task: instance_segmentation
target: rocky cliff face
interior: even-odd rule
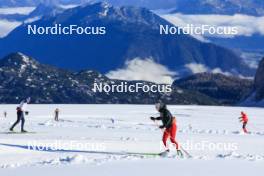
[[[241,104],[241,105],[246,106],[259,106],[264,107],[264,57],[260,62],[257,71],[256,76],[255,74],[254,86],[249,97],[244,100]]]
[[[259,101],[264,99],[264,58],[263,58],[259,65],[259,67],[256,74],[255,78],[254,87],[256,92],[255,97],[256,101]]]
[[[200,73],[178,80],[176,80],[173,85],[180,87],[180,88],[199,92],[208,96],[213,99],[214,99],[220,103],[218,104],[226,104],[233,105],[238,103],[249,95],[253,88],[253,81],[248,79],[242,79],[238,77],[231,76],[227,76],[222,74],[204,73]]]

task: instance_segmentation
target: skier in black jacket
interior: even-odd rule
[[[167,146],[167,140],[170,136],[170,141],[174,144],[175,144],[177,150],[177,154],[182,156],[183,155],[181,151],[180,150],[178,142],[175,140],[176,136],[177,128],[175,116],[174,118],[168,109],[167,110],[166,104],[162,103],[157,103],[155,106],[157,111],[161,112],[159,117],[150,117],[150,119],[154,121],[156,120],[160,120],[162,121],[162,125],[158,127],[160,127],[160,129],[165,129],[164,131],[162,140],[164,145],[167,149],[166,151],[169,152],[169,150]]]
[[[30,102],[30,97],[25,100],[23,100],[17,108],[16,111],[17,109],[17,119],[15,123],[11,126],[10,131],[13,131],[14,127],[21,121],[21,132],[24,133],[28,131],[24,130],[24,126],[25,120],[24,116],[28,114],[27,107],[27,106]]]

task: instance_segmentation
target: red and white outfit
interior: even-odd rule
[[[248,129],[247,131],[246,126],[248,122],[248,118],[247,114],[246,114],[243,112],[241,112],[241,121],[243,124],[242,128],[244,132],[244,133],[248,133]]]

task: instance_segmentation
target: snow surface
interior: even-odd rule
[[[28,105],[30,113],[26,118],[26,130],[36,133],[18,134],[7,134],[9,128],[16,118],[15,110],[17,105],[0,105],[0,175],[12,176],[17,174],[30,176],[37,175],[41,176],[52,175],[111,175],[116,176],[131,175],[159,175],[168,174],[188,176],[195,175],[208,176],[214,175],[218,176],[239,174],[241,176],[252,175],[256,176],[263,175],[264,167],[264,112],[262,108],[190,106],[168,106],[172,113],[177,117],[178,129],[177,139],[193,157],[178,158],[173,150],[165,159],[157,156],[137,154],[126,154],[125,152],[146,153],[158,153],[162,150],[160,141],[161,137],[161,132],[154,123],[149,120],[149,116],[157,116],[154,106],[146,105]],[[68,143],[73,141],[82,144],[93,144],[101,147],[90,149],[74,146],[71,151],[86,150],[98,151],[97,153],[81,152],[59,152],[35,151],[20,147],[33,142],[43,145],[57,142]],[[188,143],[199,144],[204,141],[212,144],[234,144],[236,148],[226,150],[189,148]],[[238,118],[242,110],[248,113],[249,120],[248,128],[251,134],[243,134]],[[59,123],[53,120],[55,108],[59,108],[61,114]],[[2,114],[7,111],[7,118]],[[14,146],[1,145],[3,144],[14,145]],[[18,131],[20,126],[14,130]]]

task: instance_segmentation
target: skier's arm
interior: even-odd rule
[[[161,120],[161,117],[150,117],[150,119],[154,121],[155,120]]]
[[[166,128],[164,127],[166,126],[162,125],[158,127],[161,129]]]

